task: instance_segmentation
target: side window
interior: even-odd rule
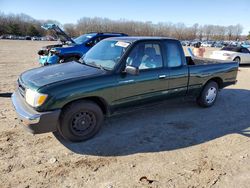
[[[175,42],[170,41],[166,41],[165,44],[166,53],[167,63],[168,67],[178,67],[182,65],[182,61],[179,47],[177,43]]]
[[[250,51],[248,49],[242,48],[241,51],[243,53],[250,53]]]
[[[160,49],[160,45],[155,43],[139,43],[133,48],[128,57],[126,61],[126,64],[129,65],[136,67],[137,67],[141,70],[149,69],[160,68],[163,66],[162,57]]]

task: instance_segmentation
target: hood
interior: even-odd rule
[[[70,42],[74,44],[75,44],[74,40],[65,33],[58,25],[54,24],[46,24],[40,27],[44,28],[42,29],[49,30],[53,30],[62,43]]]
[[[20,77],[21,81],[26,87],[31,88],[37,89],[46,85],[61,81],[62,81],[70,79],[79,78],[91,77],[101,75],[106,73],[106,71],[75,62],[75,61],[63,64],[58,64],[56,65],[43,67],[32,69],[23,73]]]

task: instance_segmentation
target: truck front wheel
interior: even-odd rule
[[[203,89],[199,97],[197,98],[197,102],[200,106],[204,107],[208,107],[212,106],[215,102],[217,98],[218,94],[218,92],[219,88],[217,83],[213,81],[211,81],[206,84],[206,85]]]
[[[84,101],[76,101],[65,107],[60,117],[60,121],[59,132],[62,136],[64,139],[69,140],[74,142],[78,142],[83,141],[89,139],[95,135],[100,129],[103,121],[103,113],[99,106],[93,102],[91,101],[86,101],[82,100]]]

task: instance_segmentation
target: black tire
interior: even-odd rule
[[[232,61],[238,62],[240,64],[241,59],[239,58],[241,57],[237,57]]]
[[[80,100],[82,101],[77,101],[72,103],[64,108],[60,117],[60,124],[58,128],[59,132],[64,139],[75,142],[79,142],[82,141],[87,140],[93,137],[100,129],[104,118],[103,113],[100,107],[95,103],[91,101]]]
[[[213,106],[217,98],[219,89],[218,85],[215,81],[211,81],[207,83],[201,92],[200,95],[197,99],[197,103],[202,107],[209,107]]]

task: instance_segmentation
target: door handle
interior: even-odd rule
[[[166,75],[159,75],[159,79],[165,79],[166,77]]]
[[[135,81],[133,80],[123,80],[118,82],[120,83],[118,84],[122,84],[131,83]]]

